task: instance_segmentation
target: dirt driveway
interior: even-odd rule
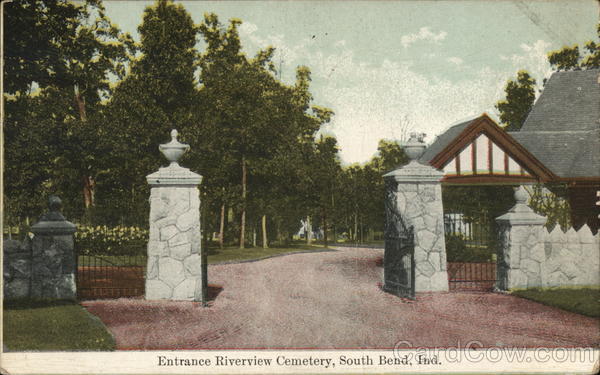
[[[402,347],[463,347],[472,340],[483,346],[565,346],[598,346],[600,342],[600,328],[597,320],[511,296],[491,293],[437,293],[418,295],[417,302],[409,303],[381,291],[382,269],[379,262],[384,252],[380,249],[355,249],[288,255],[255,262],[209,266],[209,282],[224,287],[208,309],[189,302],[145,301],[141,299],[129,299],[86,301],[82,304],[105,323],[116,339],[118,349],[278,348],[394,348],[400,341]]]

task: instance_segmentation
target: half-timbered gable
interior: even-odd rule
[[[443,183],[451,183],[494,184],[526,182],[547,181],[553,177],[551,172],[546,168],[532,155],[511,137],[504,132],[486,113],[481,116],[453,125],[443,134],[437,138],[420,159],[421,163],[426,163],[444,171]]]

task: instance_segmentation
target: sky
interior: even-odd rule
[[[200,23],[207,12],[216,13],[225,26],[231,18],[241,18],[240,35],[245,52],[252,57],[259,49],[271,46],[276,48],[274,63],[280,68],[283,82],[294,83],[296,66],[305,65],[311,69],[314,104],[329,107],[336,113],[331,122],[323,127],[322,133],[337,137],[343,164],[367,162],[375,153],[380,139],[401,140],[411,131],[426,133],[429,144],[451,124],[465,118],[486,112],[494,118],[499,117],[493,105],[504,96],[504,85],[522,69],[528,70],[539,84],[552,73],[546,57],[548,52],[565,46],[597,39],[598,3],[594,0],[548,1],[484,1],[387,1],[181,1],[196,23]],[[107,12],[112,21],[139,40],[137,28],[141,22],[144,9],[153,2],[104,0]],[[204,48],[203,42],[199,42],[200,51]]]

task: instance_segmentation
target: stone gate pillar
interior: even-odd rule
[[[39,221],[30,228],[34,236],[31,242],[31,273],[30,292],[28,293],[31,298],[76,299],[76,264],[73,235],[77,227],[72,223],[66,220],[60,212],[62,201],[56,196],[50,196],[49,201],[49,212],[41,216]]]
[[[419,163],[418,159],[424,151],[426,146],[422,140],[425,134],[412,133],[410,139],[404,147],[405,152],[411,159],[410,163],[385,175],[384,178],[393,178],[397,185],[396,194],[391,196],[397,200],[394,205],[406,224],[414,227],[415,251],[415,292],[440,291],[448,291],[448,278],[447,274],[444,225],[441,186],[440,179],[444,176],[442,172],[430,166]]]
[[[156,172],[147,176],[147,180],[151,187],[150,204],[148,257],[145,298],[149,300],[161,299],[201,301],[203,287],[202,268],[200,226],[200,202],[198,185],[201,183],[202,177],[186,168],[180,166],[177,161],[189,149],[189,145],[178,143],[176,130],[172,130],[171,135],[172,139],[169,143],[160,145],[159,149],[170,162],[170,166],[161,168]]]
[[[546,217],[535,213],[527,204],[528,195],[524,188],[521,186],[515,190],[516,204],[505,214],[497,218],[499,241],[498,245],[497,276],[496,288],[500,290],[541,286],[541,264],[546,258],[543,240],[546,221]]]

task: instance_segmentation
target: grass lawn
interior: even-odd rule
[[[515,290],[510,294],[531,300],[550,306],[557,307],[569,311],[592,317],[600,317],[600,288],[596,287],[592,287],[570,288],[567,287],[563,288],[535,288],[523,290]]]
[[[225,247],[223,250],[213,245],[208,249],[208,263],[212,264],[216,263],[260,259],[276,255],[290,253],[312,251],[323,251],[325,248],[321,245],[315,244],[311,245],[301,244],[293,244],[288,247],[273,247],[265,249],[261,247],[248,247],[244,249],[240,249],[236,246]],[[93,256],[81,255],[78,258],[79,266],[85,266],[95,267],[104,266],[141,266],[145,267],[147,263],[147,259],[146,255],[128,256],[102,255]]]
[[[260,259],[276,255],[290,253],[312,251],[322,251],[326,249],[321,245],[292,245],[289,247],[276,247],[264,249],[261,247],[251,247],[243,249],[239,249],[238,247],[226,247],[223,249],[209,247],[208,256],[208,263],[211,264],[225,262],[232,262],[236,261]]]
[[[90,314],[81,306],[74,302],[68,301],[36,301],[17,300],[13,301],[4,301],[3,330],[4,342],[10,351],[41,350],[49,350],[56,351],[60,350],[71,351],[77,350],[92,351],[107,351],[114,350],[115,346],[114,340],[100,320]]]
[[[128,256],[112,255],[97,255],[93,256],[89,255],[80,255],[78,258],[78,264],[81,266],[99,267],[100,266],[147,266],[147,256],[145,255]]]

